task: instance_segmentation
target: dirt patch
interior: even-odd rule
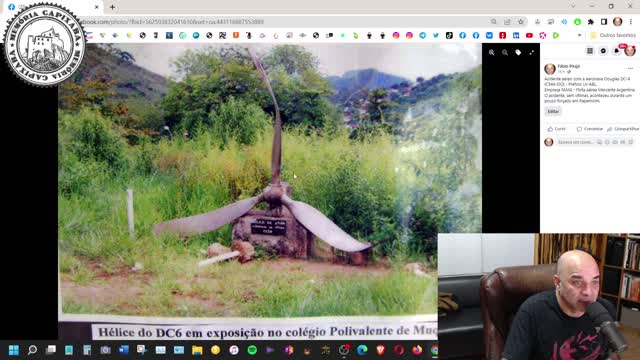
[[[112,306],[123,305],[132,299],[142,294],[144,289],[151,282],[151,276],[141,272],[133,272],[126,266],[119,266],[116,268],[108,269],[102,264],[98,262],[91,262],[86,265],[91,271],[91,285],[80,285],[74,282],[70,276],[66,274],[61,274],[61,290],[63,299],[69,299],[75,303],[94,306]]]
[[[279,259],[265,262],[265,264],[271,271],[279,271],[302,270],[311,273],[320,275],[334,273],[358,275],[364,275],[368,276],[373,275],[384,275],[389,273],[390,269],[385,266],[376,266],[372,265],[364,266],[356,266],[316,261],[311,261],[296,259]]]
[[[62,299],[69,299],[75,303],[96,306],[112,306],[120,304],[143,294],[143,289],[147,284],[148,279],[143,276],[129,276],[117,275],[108,277],[106,276],[95,277],[95,284],[89,285],[78,285],[71,280],[64,274],[61,279]]]
[[[88,285],[81,285],[74,282],[72,277],[66,274],[61,274],[61,289],[63,299],[75,303],[95,307],[117,308],[126,313],[128,308],[136,306],[137,301],[149,291],[149,286],[153,286],[155,280],[154,276],[140,272],[133,272],[125,266],[107,270],[98,263],[87,264],[94,273]],[[185,278],[179,289],[166,289],[175,307],[196,305],[206,311],[209,316],[237,316],[234,304],[222,299],[224,280],[218,279],[213,276],[201,273],[191,278]],[[331,281],[334,277],[355,276],[383,276],[393,271],[387,266],[383,265],[355,266],[326,262],[291,259],[276,259],[276,260],[252,262],[242,265],[240,269],[249,267],[260,266],[262,271],[273,273],[302,272],[310,275],[319,281]],[[238,300],[245,303],[257,300],[256,292],[250,288],[240,292]],[[251,278],[251,271],[247,271],[246,277],[247,285],[256,280]]]

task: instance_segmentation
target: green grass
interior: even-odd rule
[[[70,314],[101,314],[116,313],[118,307],[114,306],[97,306],[93,304],[82,303],[78,303],[68,299],[63,301],[63,313]]]
[[[410,273],[394,270],[370,276],[365,273],[349,274],[340,271],[321,273],[309,272],[303,265],[291,266],[283,271],[274,271],[267,260],[259,260],[244,264],[234,262],[220,263],[200,270],[195,264],[197,258],[182,254],[167,265],[165,271],[154,275],[148,273],[131,275],[131,285],[139,287],[141,295],[133,297],[124,295],[111,303],[99,305],[92,299],[78,299],[68,294],[64,299],[64,311],[68,313],[90,313],[151,316],[228,317],[282,317],[431,314],[436,312],[437,280],[433,277],[418,277]],[[111,286],[117,286],[106,278],[91,285],[108,292]],[[88,285],[76,281],[76,277],[69,277],[75,285]]]
[[[259,300],[249,306],[248,315],[259,317],[337,316],[358,315],[405,315],[434,313],[436,308],[437,280],[430,278],[420,278],[407,273],[396,272],[379,278],[342,276],[334,278],[329,282],[306,282],[297,286],[287,286],[292,279],[285,278],[257,289],[256,293]]]

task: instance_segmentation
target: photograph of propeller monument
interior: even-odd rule
[[[284,317],[436,314],[438,232],[479,232],[481,215],[481,100],[479,46],[385,44],[260,45],[249,46],[185,44],[171,48],[157,44],[91,45],[80,71],[59,89],[58,144],[58,228],[60,287],[63,313],[185,317]]]

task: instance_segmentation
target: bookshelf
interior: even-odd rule
[[[640,236],[627,234],[611,234],[607,236],[607,243],[605,249],[605,260],[601,270],[601,295],[609,300],[616,306],[617,314],[617,319],[624,325],[636,328],[640,328]]]

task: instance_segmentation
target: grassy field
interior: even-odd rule
[[[155,275],[145,271],[133,273],[128,268],[121,268],[110,274],[106,268],[92,264],[86,264],[70,269],[62,274],[63,308],[64,313],[86,313],[153,316],[264,317],[336,316],[345,315],[402,315],[434,313],[436,308],[437,282],[436,275],[422,278],[399,269],[376,267],[363,268],[301,260],[259,260],[243,264],[234,261],[210,266],[204,269],[197,269],[195,262],[197,258],[183,255],[164,263],[165,270]]]
[[[380,137],[370,142],[353,143],[344,137],[332,139],[288,133],[284,137],[283,180],[292,184],[294,198],[309,203],[331,218],[355,237],[376,244],[372,264],[363,268],[311,261],[274,259],[259,252],[256,260],[243,265],[233,261],[199,270],[195,264],[204,257],[200,252],[215,241],[230,246],[231,226],[186,240],[170,235],[155,237],[151,235],[152,225],[169,219],[205,212],[258,193],[269,183],[271,134],[267,133],[255,145],[240,147],[232,143],[223,151],[205,134],[192,141],[175,140],[131,147],[109,140],[109,127],[100,130],[101,120],[97,115],[82,113],[71,118],[62,116],[60,131],[58,218],[59,261],[63,287],[63,311],[70,313],[93,313],[162,316],[252,316],[397,315],[435,313],[436,277],[418,277],[401,269],[408,262],[428,263],[425,254],[411,249],[410,244],[418,245],[429,240],[408,236],[398,209],[405,208],[420,178],[407,176],[397,165],[402,155],[392,146],[390,138]],[[129,237],[127,222],[126,189],[134,190],[135,236]],[[98,139],[98,147],[79,147],[77,138]],[[99,150],[105,154],[99,162],[96,155],[86,156]],[[137,264],[142,265],[143,271],[130,271]],[[115,148],[100,150],[99,146]]]

